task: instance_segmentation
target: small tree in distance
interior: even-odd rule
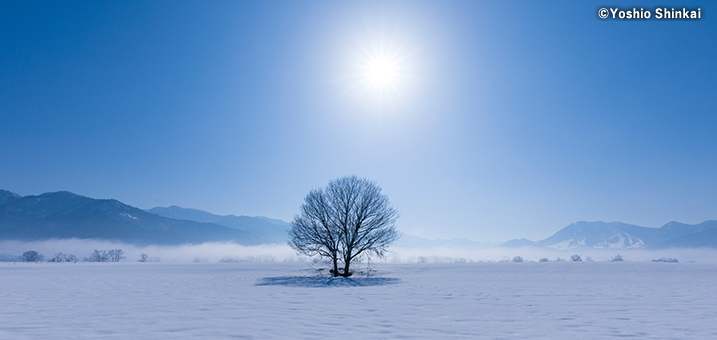
[[[124,255],[124,251],[120,249],[113,249],[109,251],[95,249],[92,254],[88,257],[83,260],[89,262],[118,262],[127,257]]]
[[[32,250],[31,250],[24,252],[20,257],[21,261],[28,262],[40,262],[43,260],[44,256],[36,251]]]
[[[301,213],[295,217],[289,235],[289,244],[296,252],[309,256],[316,255],[330,259],[333,265],[332,275],[347,277],[351,275],[350,266],[351,262],[363,256],[374,256],[383,257],[388,248],[399,237],[394,225],[399,213],[391,206],[387,197],[381,193],[381,188],[374,182],[355,176],[349,176],[330,181],[326,189],[312,190],[306,197],[300,208]],[[338,262],[343,263],[343,272],[339,271]]]
[[[108,252],[108,258],[109,262],[119,262],[127,257],[124,255],[124,251],[120,249],[113,249]]]
[[[78,260],[76,256],[72,254],[64,254],[60,252],[57,252],[54,257],[47,262],[71,262],[76,263]]]
[[[88,258],[84,258],[84,261],[89,262],[107,262],[109,258],[107,251],[103,250],[99,250],[95,249]]]

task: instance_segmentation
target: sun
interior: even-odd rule
[[[395,85],[399,77],[399,66],[396,61],[386,56],[376,56],[369,60],[368,61],[365,67],[365,71],[364,75],[365,79],[370,86],[380,89],[391,87]]]
[[[398,28],[392,29],[379,25],[373,28],[366,23],[365,31],[357,30],[347,39],[341,42],[341,63],[343,67],[338,78],[345,86],[339,87],[341,92],[347,96],[349,104],[377,113],[397,112],[402,109],[410,106],[415,99],[415,92],[421,80],[419,76],[419,57],[421,45],[416,42],[412,34],[404,34]]]

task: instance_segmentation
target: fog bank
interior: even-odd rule
[[[142,253],[148,254],[149,261],[160,262],[229,262],[242,261],[263,262],[310,261],[307,257],[297,255],[287,244],[269,244],[253,246],[245,246],[232,243],[207,243],[192,245],[164,246],[155,245],[143,246],[95,240],[63,239],[25,242],[17,241],[0,241],[0,261],[15,261],[24,251],[35,250],[44,255],[46,261],[51,259],[56,253],[73,254],[81,261],[96,249],[102,250],[123,249],[127,258],[123,261],[137,261]],[[578,254],[583,261],[608,261],[620,254],[624,260],[638,262],[669,257],[674,258],[682,262],[717,263],[717,250],[709,248],[699,249],[672,249],[652,250],[630,249],[582,249],[558,250],[543,248],[493,248],[477,249],[440,247],[434,248],[412,248],[392,247],[384,259],[371,258],[372,262],[404,263],[477,262],[512,262],[515,257],[521,257],[524,262],[537,261],[543,258],[553,261],[570,261],[571,255]]]

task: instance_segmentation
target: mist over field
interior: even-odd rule
[[[44,255],[46,262],[59,252],[76,255],[80,261],[94,250],[122,249],[125,253],[124,263],[137,261],[142,253],[148,254],[150,262],[312,262],[311,258],[297,255],[287,244],[268,244],[253,246],[238,245],[234,243],[205,243],[193,245],[163,246],[158,245],[140,246],[130,244],[93,240],[66,239],[25,242],[17,241],[0,241],[0,261],[15,261],[24,251],[34,250]],[[649,261],[665,257],[674,258],[682,262],[717,263],[717,249],[708,248],[686,249],[679,248],[654,250],[636,249],[581,249],[559,250],[529,247],[519,248],[507,248],[499,247],[476,249],[459,248],[455,247],[415,248],[392,247],[384,259],[372,257],[369,262],[378,263],[449,263],[472,262],[512,262],[516,256],[521,256],[524,262],[537,261],[542,258],[546,258],[550,261],[570,261],[570,255],[579,254],[583,261],[608,261],[618,254],[622,255],[625,261]]]

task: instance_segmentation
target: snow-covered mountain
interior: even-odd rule
[[[577,248],[603,248],[624,249],[647,248],[667,248],[674,247],[687,248],[706,247],[717,248],[717,221],[706,221],[696,225],[689,225],[671,221],[660,228],[651,228],[616,222],[607,223],[602,221],[590,222],[581,221],[571,224],[545,239],[540,241],[531,241],[524,239],[505,242],[502,246],[507,247],[538,246],[562,250]]]

